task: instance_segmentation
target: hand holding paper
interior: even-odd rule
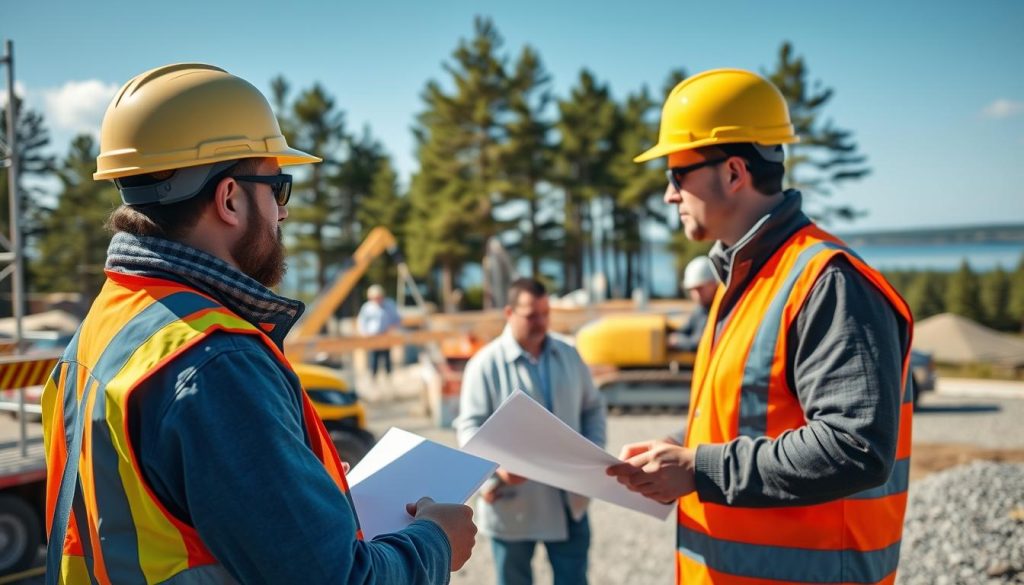
[[[649,441],[625,446],[620,456],[625,462],[608,467],[608,473],[629,489],[655,501],[669,503],[695,490],[694,468],[695,458],[695,451],[664,441]]]
[[[522,392],[516,392],[503,402],[463,447],[463,451],[497,462],[508,472],[575,493],[604,500],[663,519],[671,512],[671,506],[653,501],[627,489],[606,473],[606,469],[622,462],[589,441]]]
[[[497,465],[492,462],[448,447],[396,428],[391,428],[347,477],[352,497],[364,536],[368,541],[379,535],[398,531],[412,523],[413,519],[405,505],[410,503],[423,504],[421,498],[425,497],[438,503],[463,504],[493,472]],[[445,528],[444,519],[429,518]]]

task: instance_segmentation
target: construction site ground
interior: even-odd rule
[[[912,460],[912,481],[936,471],[976,459],[1024,462],[1024,384],[967,380],[940,379],[937,391],[923,394],[921,406],[914,418],[914,448]],[[671,582],[673,571],[674,527],[671,520],[663,522],[602,502],[595,502],[591,509],[592,538],[590,580],[591,585],[658,584]],[[373,383],[363,377],[354,381],[368,407],[370,428],[378,438],[390,427],[396,426],[448,445],[456,444],[452,429],[439,428],[425,415],[420,376],[414,368],[397,371],[390,381]],[[662,410],[610,414],[608,421],[608,450],[614,454],[626,443],[664,436],[676,430],[683,421],[684,412]],[[490,543],[481,535],[468,564],[452,578],[452,583],[474,585],[495,582]],[[0,444],[10,447],[17,434],[18,423],[6,415],[0,415]],[[534,561],[539,584],[552,583],[543,552],[537,552]],[[30,435],[38,437],[41,431],[36,423],[29,426]],[[33,578],[20,583],[42,583],[41,578]]]

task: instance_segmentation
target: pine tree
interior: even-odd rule
[[[345,136],[344,113],[335,108],[335,101],[320,84],[316,83],[288,104],[288,83],[279,76],[272,83],[272,91],[278,107],[278,118],[290,144],[301,150],[320,156],[324,159],[322,163],[312,165],[301,170],[302,177],[295,182],[292,201],[289,205],[289,218],[283,228],[289,239],[289,251],[292,255],[312,258],[315,277],[313,285],[318,291],[328,283],[330,267],[341,262],[344,241],[336,223],[342,206],[338,189],[331,182],[331,176],[336,173],[341,162]]]
[[[85,300],[98,294],[104,280],[103,269],[110,235],[103,227],[107,217],[120,203],[119,195],[111,183],[94,181],[92,177],[98,152],[97,145],[91,135],[79,135],[72,142],[68,153],[57,172],[62,187],[55,208],[46,212],[42,219],[43,234],[38,242],[38,253],[29,266],[36,290],[46,292],[79,292]]]
[[[622,286],[625,296],[630,296],[634,287],[651,284],[651,248],[643,237],[642,227],[649,222],[664,222],[664,205],[661,200],[665,187],[665,177],[662,169],[653,165],[638,165],[631,159],[657,141],[658,127],[652,120],[651,113],[656,105],[645,87],[638,92],[628,95],[620,111],[621,127],[617,140],[618,151],[610,164],[609,171],[616,185],[614,227],[615,257],[624,256],[626,266]]]
[[[958,271],[950,276],[946,292],[945,303],[947,311],[970,319],[980,323],[985,321],[985,313],[982,307],[980,292],[980,286],[978,277],[971,269],[967,261],[963,260]]]
[[[1009,306],[1009,316],[1014,321],[1021,332],[1024,333],[1024,255],[1022,255],[1014,272],[1011,277],[1010,291],[1008,304]]]
[[[925,271],[916,274],[908,286],[906,300],[910,307],[915,320],[922,320],[928,317],[942,313],[947,310],[944,297],[944,292],[946,288],[946,282],[949,277],[940,273],[929,271]]]
[[[530,273],[539,278],[541,259],[553,257],[554,248],[553,241],[557,234],[556,212],[550,187],[553,152],[551,136],[552,123],[543,116],[551,101],[550,78],[535,50],[524,46],[515,64],[509,80],[509,121],[505,124],[507,140],[502,146],[500,164],[504,184],[503,208],[494,210],[504,212],[509,229],[504,233],[512,235],[508,242],[508,249],[515,256],[524,255],[530,259]],[[519,214],[514,213],[513,209],[521,210]]]
[[[492,216],[492,206],[501,199],[501,182],[498,164],[503,140],[502,116],[507,111],[508,77],[504,56],[500,52],[503,41],[490,19],[477,17],[474,23],[474,37],[468,41],[461,41],[452,56],[453,62],[445,64],[445,70],[451,77],[451,91],[432,79],[427,85],[422,97],[427,108],[418,115],[415,133],[420,171],[413,177],[410,190],[411,214],[408,243],[410,268],[418,274],[426,274],[436,266],[440,266],[442,300],[446,311],[454,308],[452,292],[464,264],[482,259],[484,241],[498,232]]]
[[[1010,293],[1011,287],[1010,276],[1000,265],[994,270],[989,272],[982,277],[981,284],[981,296],[986,317],[986,322],[990,327],[1001,330],[1016,330],[1015,324],[1010,313]]]
[[[361,241],[375,226],[383,226],[390,230],[399,242],[400,249],[404,252],[406,237],[404,229],[410,210],[408,198],[401,193],[398,183],[397,176],[389,157],[385,156],[379,161],[377,170],[373,176],[369,192],[361,201],[356,214],[361,230]],[[397,281],[396,266],[385,262],[375,262],[367,272],[366,281],[385,284]]]
[[[16,146],[18,151],[20,198],[20,226],[24,239],[25,249],[34,249],[42,226],[42,215],[45,208],[39,203],[43,191],[41,187],[33,186],[24,180],[28,177],[45,177],[54,173],[55,157],[46,153],[50,138],[43,114],[24,107],[23,100],[15,95],[16,129]],[[0,226],[5,236],[9,234],[9,196],[8,173],[5,165],[0,164]],[[7,121],[6,108],[0,108],[0,160],[6,160]]]
[[[816,195],[827,196],[833,194],[833,189],[847,182],[861,179],[870,173],[865,156],[858,153],[858,147],[851,132],[838,127],[829,119],[822,122],[822,116],[825,108],[834,95],[834,90],[822,86],[820,81],[808,82],[808,70],[803,58],[795,55],[791,44],[785,41],[780,47],[777,64],[768,77],[780,90],[787,100],[792,122],[802,141],[787,146],[786,173],[787,186],[801,190],[805,196]],[[819,203],[805,206],[816,219],[827,221],[836,218],[850,221],[864,213],[847,206]]]
[[[616,150],[614,138],[619,122],[617,108],[607,85],[599,82],[589,70],[583,69],[575,87],[571,88],[569,97],[558,101],[559,118],[556,124],[558,139],[555,155],[556,180],[563,196],[563,222],[564,228],[563,259],[563,289],[574,290],[583,286],[584,259],[592,272],[607,272],[596,260],[590,236],[594,231],[595,223],[590,213],[590,203],[600,196],[613,192],[613,185],[608,170]]]

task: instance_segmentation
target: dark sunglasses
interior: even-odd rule
[[[237,176],[232,176],[236,181],[251,182],[269,185],[279,206],[284,206],[289,202],[292,186],[292,175],[288,174],[277,174],[279,175],[259,176],[255,175]]]
[[[682,190],[681,184],[687,174],[705,167],[716,165],[726,161],[729,157],[722,157],[722,158],[706,160],[701,162],[686,166],[678,167],[673,167],[666,170],[666,175],[668,182],[672,185],[675,190],[680,191]]]

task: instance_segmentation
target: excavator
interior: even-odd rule
[[[675,317],[660,313],[648,312],[631,312],[604,316],[581,327],[576,334],[576,347],[584,361],[589,366],[596,386],[602,391],[607,405],[612,409],[656,408],[685,409],[689,403],[693,364],[696,354],[672,349],[668,341],[669,334],[683,324]]]

